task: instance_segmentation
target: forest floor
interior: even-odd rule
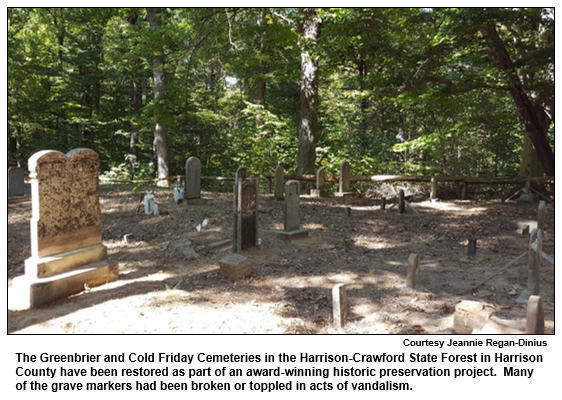
[[[199,205],[174,204],[171,189],[156,188],[155,194],[164,215],[150,216],[138,213],[139,195],[132,192],[133,185],[100,185],[104,245],[108,248],[109,258],[119,262],[120,280],[27,311],[8,304],[8,332],[18,334],[112,334],[116,333],[137,334],[252,334],[333,333],[356,334],[428,334],[453,333],[453,317],[456,305],[463,300],[477,300],[490,304],[496,316],[524,330],[526,306],[514,302],[527,283],[527,256],[474,291],[472,287],[529,249],[529,237],[518,233],[508,223],[513,219],[536,219],[537,205],[495,201],[464,201],[412,202],[419,215],[409,209],[401,216],[395,208],[386,213],[380,209],[379,201],[365,198],[337,198],[317,199],[301,195],[301,226],[310,230],[310,237],[289,243],[279,240],[274,233],[283,229],[283,204],[267,194],[259,197],[259,236],[263,245],[241,251],[251,262],[252,274],[237,282],[220,274],[218,261],[232,251],[230,241],[233,222],[231,194],[202,192],[207,204]],[[30,256],[30,234],[31,202],[8,205],[8,286],[11,293],[12,278],[24,274],[24,260]],[[545,333],[554,333],[554,266],[542,260],[540,270],[540,286],[545,308]],[[348,324],[337,330],[332,323],[332,287],[339,282],[347,284]],[[420,256],[420,283],[414,290],[406,287],[407,260],[412,252]],[[548,204],[543,251],[554,256],[554,206]],[[169,243],[177,239],[188,239],[197,254],[195,260],[171,251]],[[476,237],[478,262],[466,262],[468,237]],[[195,228],[206,219],[209,223],[199,231]],[[352,207],[351,216],[345,217],[345,207]],[[134,240],[123,241],[125,234],[133,234]]]

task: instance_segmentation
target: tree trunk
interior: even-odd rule
[[[555,173],[554,154],[548,142],[546,134],[548,127],[543,126],[545,119],[542,110],[537,110],[533,105],[522,85],[520,78],[517,75],[508,52],[494,27],[485,27],[480,30],[489,48],[496,66],[501,70],[506,72],[510,83],[509,91],[519,112],[527,133],[534,147],[540,162],[546,174],[553,177]]]
[[[157,164],[157,175],[159,179],[166,178],[169,172],[168,164],[169,162],[168,137],[167,126],[162,120],[162,110],[164,106],[163,99],[166,93],[165,87],[167,80],[165,65],[165,57],[163,47],[155,49],[152,61],[153,67],[154,93],[154,100],[157,106],[155,116],[156,123],[154,133],[154,151]],[[147,8],[147,15],[151,31],[155,32],[160,28],[161,24],[157,14],[162,12],[162,8]],[[157,186],[168,186],[168,180],[159,180]]]
[[[266,107],[266,80],[265,76],[268,72],[268,67],[262,58],[259,62],[260,74],[256,81],[257,89],[257,103],[262,106]],[[262,18],[260,24],[263,30],[260,36],[260,56],[263,57],[269,53],[269,47],[267,44],[268,36],[266,30],[265,31],[267,22],[266,17],[266,12],[265,9],[262,13]]]
[[[302,36],[300,40],[301,54],[300,112],[299,139],[298,164],[297,170],[299,174],[313,174],[315,171],[315,158],[316,160],[315,147],[317,142],[318,94],[319,71],[317,57],[310,54],[309,50],[319,37],[322,20],[316,16],[316,9],[308,8],[303,9],[304,18],[302,32]]]

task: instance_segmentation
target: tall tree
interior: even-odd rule
[[[322,19],[318,17],[317,12],[314,8],[305,8],[303,11],[303,21],[301,35],[299,41],[301,52],[300,110],[298,167],[296,171],[300,174],[310,174],[315,172],[316,150],[316,146],[318,139],[318,117],[319,97],[318,93],[319,77],[319,61],[317,56],[314,51],[321,32]]]
[[[151,31],[153,32],[156,39],[154,43],[154,52],[152,57],[154,100],[156,106],[154,136],[154,149],[157,166],[158,186],[168,186],[168,181],[163,178],[169,177],[169,168],[168,127],[163,117],[165,104],[164,100],[166,93],[167,78],[166,63],[166,55],[163,43],[162,43],[164,34],[161,32],[163,8],[147,8],[147,16]]]

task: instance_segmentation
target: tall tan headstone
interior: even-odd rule
[[[309,233],[307,229],[300,229],[300,208],[299,201],[300,203],[299,182],[296,180],[289,180],[285,185],[285,196],[284,219],[284,230],[281,232],[277,232],[277,237],[285,241],[289,241],[308,237]]]
[[[87,286],[92,287],[113,281],[118,279],[118,264],[107,259],[107,249],[102,244],[101,210],[99,204],[99,155],[90,149],[75,149],[66,154],[57,151],[47,150],[36,153],[28,160],[32,195],[31,244],[31,257],[25,261],[25,276],[14,279],[13,288],[21,295],[25,306],[32,307],[80,292]]]

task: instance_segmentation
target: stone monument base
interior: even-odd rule
[[[247,276],[251,273],[251,265],[246,257],[239,254],[229,254],[219,261],[219,265],[221,274],[235,280],[242,279]]]
[[[309,237],[309,230],[305,229],[298,229],[300,230],[290,231],[289,232],[283,231],[277,232],[277,237],[282,240],[285,241],[289,241],[306,238]]]
[[[329,197],[329,193],[328,190],[324,189],[311,189],[310,194],[311,197],[318,198],[325,198]]]
[[[8,203],[11,204],[22,203],[20,202],[30,201],[31,199],[30,197],[26,196],[17,196],[13,197],[8,197]]]
[[[82,292],[88,287],[93,287],[102,285],[119,279],[118,268],[118,263],[109,260],[105,260],[100,262],[80,267],[71,271],[44,278],[33,279],[26,276],[18,277],[13,279],[12,289],[19,300],[17,304],[24,308],[33,308],[53,301],[58,299]]]
[[[18,306],[25,308],[33,308],[40,305],[81,292],[87,288],[102,285],[119,279],[118,263],[107,259],[107,250],[105,246],[99,244],[39,258],[35,256],[25,260],[25,276],[13,278],[12,291],[17,300]]]
[[[333,195],[336,197],[352,197],[357,195],[357,193],[355,192],[337,192]]]
[[[183,204],[197,206],[210,205],[211,203],[212,202],[208,199],[202,198],[198,198],[186,199],[184,198],[179,200],[178,204]]]

